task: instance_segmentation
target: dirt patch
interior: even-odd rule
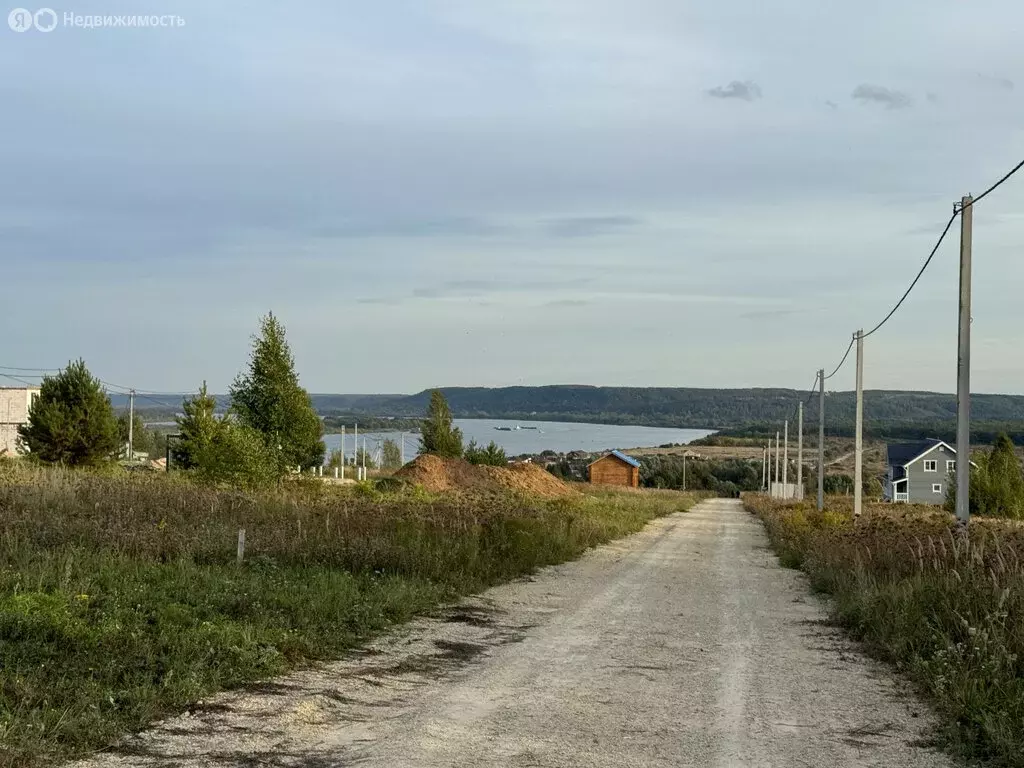
[[[578,494],[577,491],[539,466],[532,464],[521,464],[503,467],[478,466],[461,459],[446,459],[431,455],[421,455],[397,472],[396,476],[434,492],[466,491],[471,492],[489,492],[512,491],[534,496],[551,498]]]

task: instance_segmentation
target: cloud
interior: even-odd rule
[[[746,101],[752,101],[762,98],[762,92],[760,86],[756,83],[752,81],[732,81],[726,86],[717,86],[706,91],[709,96],[721,99],[738,99]]]
[[[839,108],[839,106],[836,102],[829,100],[828,99],[825,103],[829,108],[835,110]]]
[[[586,237],[607,234],[627,228],[638,226],[643,222],[635,217],[618,215],[620,216],[570,217],[549,220],[544,223],[545,232],[550,235],[563,238]]]
[[[588,306],[591,302],[580,299],[562,299],[549,302],[544,305],[545,307],[554,308],[567,308]]]
[[[884,105],[888,109],[900,109],[912,106],[913,100],[910,95],[904,92],[887,88],[887,87],[869,84],[861,84],[856,87],[852,94],[852,98],[863,103],[874,102]]]
[[[984,82],[1007,91],[1011,91],[1015,89],[1015,85],[1014,81],[1006,77],[989,75],[978,73],[977,77]]]
[[[927,101],[932,104],[935,104],[939,102],[939,97],[936,93],[932,92],[927,92],[926,97]]]

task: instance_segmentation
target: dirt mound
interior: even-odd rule
[[[487,466],[479,467],[499,485],[506,489],[533,496],[548,497],[558,497],[579,494],[576,490],[538,465],[530,463],[522,463],[503,467],[495,467]]]
[[[577,494],[575,490],[537,465],[521,464],[504,467],[477,466],[461,459],[445,459],[431,455],[421,455],[398,471],[396,476],[418,485],[432,492],[461,491],[490,492],[508,490],[535,496],[556,497]]]

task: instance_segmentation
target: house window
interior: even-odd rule
[[[956,460],[946,460],[946,470],[947,474],[950,474],[956,471]]]
[[[942,492],[942,485],[940,484],[933,484],[932,487],[932,492],[934,493],[941,494]]]
[[[925,472],[937,472],[937,460],[925,460],[923,463],[923,467]]]

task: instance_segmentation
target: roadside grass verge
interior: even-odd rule
[[[108,476],[0,464],[0,768],[48,766],[109,744],[126,731],[135,730],[216,691],[271,677],[301,664],[337,657],[380,631],[455,598],[580,555],[589,548],[640,530],[651,519],[690,507],[693,495],[601,492],[548,501],[501,495],[482,497],[432,496],[409,488],[390,494],[296,482],[279,492],[258,494],[201,488],[174,476]],[[246,558],[241,568],[235,564],[237,531],[246,528]]]
[[[890,662],[915,681],[932,700],[942,721],[940,741],[957,756],[1007,768],[1024,767],[1024,527],[1015,522],[975,518],[967,541],[957,535],[952,517],[931,507],[870,505],[856,524],[846,503],[830,501],[821,514],[810,504],[784,504],[757,497],[747,497],[747,508],[761,518],[782,564],[806,571],[814,588],[831,595],[833,616],[876,656]]]

